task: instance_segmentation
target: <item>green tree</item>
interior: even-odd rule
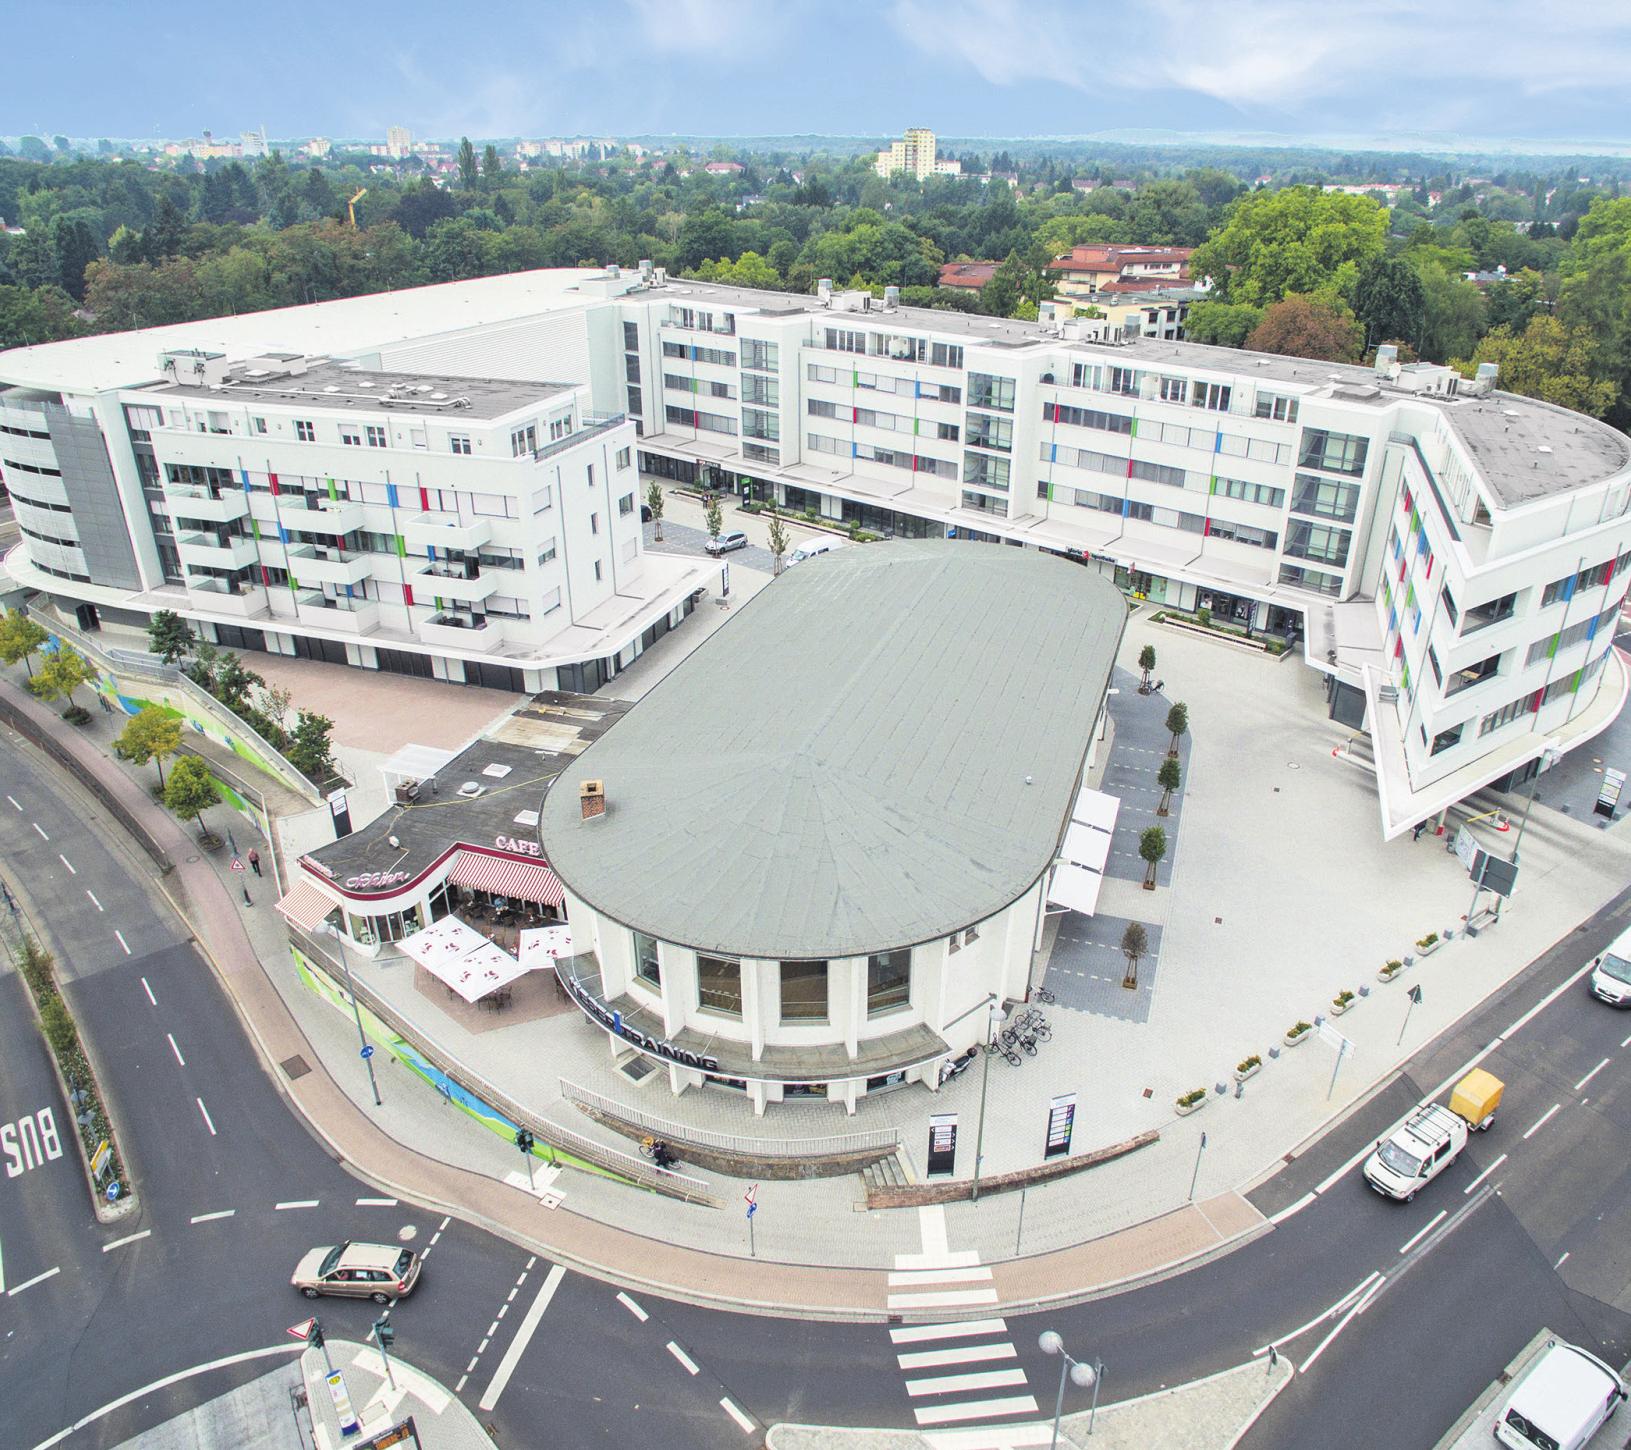
[[[662,529],[665,497],[659,482],[654,478],[648,483],[645,500],[654,524],[654,542],[663,542],[664,537]]]
[[[83,724],[90,718],[89,713],[77,705],[74,692],[79,688],[94,683],[98,677],[95,667],[82,655],[66,644],[62,644],[55,650],[45,654],[39,671],[30,678],[27,688],[39,698],[46,700],[65,699],[69,705],[62,718],[74,724]]]
[[[1605,375],[1614,381],[1619,393],[1610,417],[1622,427],[1631,421],[1631,197],[1595,199],[1578,224],[1567,255],[1562,263],[1558,315],[1565,326],[1585,328],[1598,341],[1600,363]]]
[[[1153,890],[1155,886],[1157,869],[1167,852],[1167,839],[1165,831],[1159,826],[1151,826],[1144,829],[1140,836],[1139,854],[1146,866],[1144,888]]]
[[[498,183],[502,173],[502,163],[495,145],[488,143],[484,148],[482,159],[482,174],[489,183]]]
[[[1168,750],[1169,758],[1178,756],[1181,738],[1188,730],[1189,722],[1187,705],[1182,701],[1172,704],[1166,719],[1165,726],[1171,737]]]
[[[1289,356],[1345,362],[1357,362],[1362,354],[1364,328],[1344,303],[1298,294],[1291,294],[1266,308],[1262,320],[1246,339],[1247,349]]]
[[[1399,339],[1415,345],[1420,336],[1426,308],[1425,293],[1416,270],[1402,258],[1378,256],[1369,260],[1360,270],[1354,296],[1354,311],[1365,328],[1364,348],[1368,349],[1386,340]]]
[[[769,532],[768,541],[773,560],[773,575],[779,575],[783,568],[783,560],[789,548],[789,537],[785,523],[779,513],[772,507],[770,511]]]
[[[151,617],[148,630],[149,650],[169,664],[176,665],[192,652],[197,641],[191,627],[181,616],[170,610],[158,610]]]
[[[1124,928],[1120,948],[1127,962],[1122,985],[1128,989],[1136,989],[1138,962],[1148,951],[1149,944],[1147,931],[1143,924],[1133,921]]]
[[[141,766],[152,760],[156,766],[160,791],[164,788],[163,759],[178,752],[181,743],[182,731],[180,718],[155,705],[148,704],[132,717],[114,743],[116,754]]]
[[[1480,341],[1472,359],[1454,364],[1470,378],[1482,362],[1499,364],[1499,386],[1506,391],[1534,397],[1599,418],[1604,417],[1617,400],[1618,392],[1615,382],[1600,375],[1597,341],[1582,327],[1567,327],[1553,315],[1537,314],[1520,334],[1507,325],[1494,328]]]
[[[1185,321],[1184,334],[1187,340],[1205,344],[1237,348],[1243,347],[1248,336],[1262,321],[1265,309],[1251,304],[1202,301],[1191,305]]]
[[[242,715],[251,705],[250,692],[252,688],[265,689],[265,680],[259,674],[245,667],[237,654],[228,651],[221,654],[214,675],[213,693],[220,702],[235,713]]]
[[[479,165],[476,151],[468,136],[462,138],[457,155],[457,160],[461,184],[467,190],[474,190],[479,178]]]
[[[12,608],[0,617],[0,659],[9,666],[21,661],[26,665],[30,681],[34,676],[31,657],[50,637],[46,630],[20,609]]]
[[[83,329],[74,315],[75,303],[61,288],[53,285],[39,288],[0,285],[0,350],[58,340],[75,335]]]
[[[1145,644],[1142,648],[1138,657],[1137,663],[1142,673],[1141,688],[1142,693],[1148,693],[1151,686],[1151,676],[1157,661],[1156,651],[1152,644]]]
[[[314,781],[322,782],[332,777],[334,770],[331,737],[334,722],[327,717],[302,708],[297,715],[296,725],[287,752],[287,757],[294,766]]]
[[[1218,301],[1266,306],[1290,294],[1331,290],[1348,297],[1355,287],[1360,267],[1386,249],[1387,211],[1370,198],[1323,192],[1313,186],[1294,186],[1275,191],[1246,192],[1231,205],[1225,221],[1190,258],[1192,275],[1211,278]]]
[[[190,755],[177,759],[163,794],[164,805],[183,821],[197,821],[201,842],[209,839],[204,827],[203,812],[222,800],[219,788],[203,759]]]
[[[84,298],[86,267],[100,255],[97,240],[87,222],[58,216],[54,225],[52,234],[61,286],[78,301]]]
[[[1506,326],[1516,333],[1522,332],[1530,320],[1546,302],[1546,285],[1544,276],[1535,269],[1523,269],[1486,289],[1487,319],[1491,328]]]
[[[1418,351],[1423,358],[1439,363],[1471,355],[1485,329],[1486,307],[1483,295],[1475,285],[1437,266],[1426,264],[1419,268],[1425,299],[1424,319]]]
[[[721,533],[723,520],[721,507],[716,496],[710,495],[705,506],[705,526],[707,535],[711,539],[717,539]]]
[[[1163,759],[1157,773],[1157,783],[1161,786],[1163,793],[1158,809],[1158,814],[1164,816],[1169,813],[1172,796],[1181,787],[1182,777],[1180,762],[1176,757],[1169,755]]]

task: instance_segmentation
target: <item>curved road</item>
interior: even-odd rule
[[[991,1424],[991,1442],[1050,1402],[1058,1366],[1034,1348],[1041,1327],[1057,1328],[1073,1352],[1105,1360],[1105,1399],[1121,1399],[1237,1364],[1274,1340],[1303,1369],[1250,1435],[1248,1446],[1307,1445],[1373,1445],[1382,1415],[1389,1443],[1428,1446],[1543,1322],[1619,1361],[1631,1356],[1631,1215],[1626,1148],[1631,1139],[1631,1022],[1570,985],[1491,1051],[1486,1064],[1509,1084],[1500,1120],[1412,1205],[1384,1203],[1341,1167],[1417,1100],[1525,1016],[1631,918],[1631,892],[1544,958],[1463,1028],[1436,1042],[1358,1114],[1252,1196],[1267,1214],[1293,1209],[1273,1232],[1189,1274],[1071,1308],[986,1325],[982,1334],[896,1340],[889,1329],[728,1314],[616,1291],[467,1225],[384,1199],[334,1161],[279,1100],[217,983],[110,824],[13,737],[0,755],[0,862],[49,930],[81,1028],[97,1049],[143,1198],[139,1218],[108,1229],[95,1223],[72,1151],[10,1177],[0,1150],[0,1371],[12,1444],[111,1445],[274,1366],[293,1344],[283,1331],[310,1311],[287,1287],[287,1274],[305,1248],[347,1236],[406,1241],[430,1253],[421,1289],[394,1312],[399,1352],[458,1391],[507,1444],[562,1444],[756,1445],[775,1420],[908,1426],[950,1404],[993,1402],[989,1416],[946,1426]],[[67,1123],[13,975],[0,970],[0,1125],[46,1109]],[[323,1300],[319,1312],[333,1334],[361,1339],[375,1307]],[[236,1360],[141,1395],[134,1393],[192,1368]],[[76,1423],[131,1394],[132,1400],[71,1434]]]

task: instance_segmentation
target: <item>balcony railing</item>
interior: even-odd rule
[[[541,461],[624,423],[628,415],[624,413],[606,415],[584,414],[581,420],[582,425],[578,430],[533,451],[532,456],[534,461]]]

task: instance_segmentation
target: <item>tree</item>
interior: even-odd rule
[[[1148,935],[1143,923],[1129,922],[1123,933],[1120,949],[1128,961],[1122,985],[1129,989],[1136,989],[1138,961],[1148,952]]]
[[[482,159],[482,174],[489,183],[495,183],[500,179],[502,171],[502,164],[496,146],[490,143],[484,147]]]
[[[314,781],[324,781],[334,774],[331,738],[334,722],[327,717],[302,708],[298,713],[295,728],[287,753],[290,763]]]
[[[1425,264],[1419,270],[1424,290],[1425,314],[1418,351],[1423,358],[1437,362],[1470,356],[1485,328],[1486,304],[1483,295],[1475,285],[1435,265]]]
[[[1156,884],[1156,874],[1159,863],[1164,859],[1167,851],[1167,839],[1164,830],[1159,826],[1150,826],[1141,833],[1139,847],[1139,855],[1146,865],[1146,875],[1143,883],[1144,889],[1153,890]]]
[[[59,216],[54,223],[52,235],[61,286],[78,301],[84,298],[86,267],[99,256],[98,240],[85,220],[72,220]]]
[[[663,542],[664,537],[662,529],[665,497],[659,482],[654,479],[649,482],[646,492],[646,505],[650,511],[654,527],[654,542]]]
[[[1474,376],[1478,363],[1493,362],[1499,365],[1499,386],[1504,390],[1536,398],[1600,418],[1614,405],[1619,392],[1614,382],[1601,376],[1597,341],[1582,327],[1567,327],[1552,315],[1536,314],[1520,334],[1509,326],[1496,327],[1480,341],[1472,359],[1454,364],[1467,376]]]
[[[1324,192],[1313,186],[1293,186],[1276,191],[1264,190],[1245,193],[1230,206],[1225,222],[1192,254],[1192,275],[1211,278],[1217,301],[1266,306],[1290,294],[1330,289],[1346,297],[1354,291],[1360,267],[1386,250],[1388,212],[1371,198]]]
[[[722,530],[722,511],[717,498],[709,494],[705,509],[705,526],[708,537],[712,539],[718,538]]]
[[[89,720],[89,713],[77,705],[73,694],[78,688],[95,683],[98,677],[95,667],[81,654],[65,644],[45,655],[40,670],[29,679],[28,688],[39,698],[46,700],[66,699],[68,706],[62,717],[73,724],[82,724]]]
[[[1162,762],[1157,774],[1157,781],[1164,791],[1156,813],[1164,817],[1169,813],[1172,796],[1181,786],[1182,778],[1180,762],[1176,757],[1168,755]]]
[[[1168,752],[1169,757],[1176,757],[1179,752],[1179,745],[1181,738],[1188,730],[1188,718],[1187,705],[1181,701],[1173,704],[1168,713],[1165,725],[1171,737]]]
[[[228,651],[221,654],[214,675],[213,693],[220,702],[235,713],[242,715],[250,705],[250,691],[252,687],[265,688],[265,680],[257,673],[246,668],[237,654]]]
[[[170,610],[159,610],[151,617],[148,631],[150,651],[171,665],[176,665],[192,652],[197,641],[191,627],[181,616]]]
[[[1416,270],[1402,259],[1379,256],[1368,261],[1360,271],[1354,294],[1354,311],[1365,328],[1364,348],[1368,349],[1385,339],[1402,339],[1414,344],[1420,336],[1426,308],[1425,293]]]
[[[185,237],[185,220],[172,198],[166,193],[161,199],[153,221],[143,234],[143,243],[147,262],[157,262],[181,252]]]
[[[1149,693],[1151,685],[1151,676],[1156,664],[1156,652],[1153,644],[1145,644],[1141,650],[1137,662],[1142,674],[1142,679],[1140,688],[1142,693]]]
[[[200,841],[207,842],[210,838],[203,825],[203,812],[222,800],[221,793],[205,762],[197,756],[187,755],[176,761],[163,795],[164,805],[184,821],[198,821]]]
[[[789,548],[789,537],[784,520],[773,507],[770,511],[769,534],[769,546],[773,559],[773,575],[779,575],[783,568],[783,559]]]
[[[12,608],[0,617],[0,659],[9,665],[24,661],[30,681],[34,676],[30,657],[51,637],[46,630],[20,609]]]
[[[1262,320],[1246,339],[1246,347],[1251,350],[1290,356],[1344,362],[1357,362],[1363,353],[1364,328],[1345,304],[1300,294],[1293,294],[1267,307]]]
[[[1202,301],[1191,306],[1185,320],[1184,335],[1187,340],[1205,344],[1237,348],[1243,347],[1248,336],[1262,321],[1265,309],[1251,304]]]
[[[156,765],[160,792],[164,790],[163,759],[178,752],[181,743],[182,733],[180,718],[157,706],[148,704],[132,717],[114,743],[115,752],[141,766],[152,760]]]

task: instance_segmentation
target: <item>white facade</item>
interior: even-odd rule
[[[902,138],[877,154],[875,172],[884,179],[902,172],[920,181],[937,173],[936,154],[937,139],[934,132],[926,128],[909,128]],[[960,174],[960,164],[954,164],[956,169],[945,174]]]

